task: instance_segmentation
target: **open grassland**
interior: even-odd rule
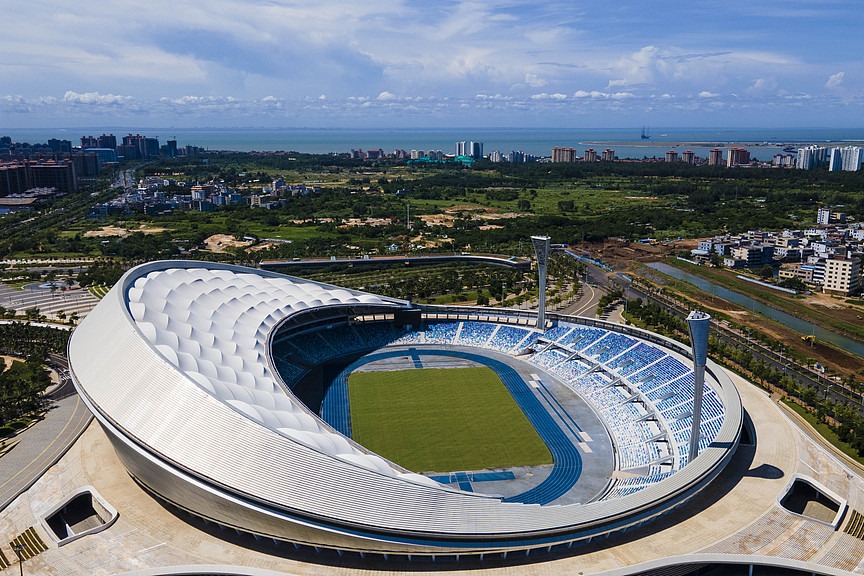
[[[494,371],[485,367],[471,368],[418,369],[394,371],[356,372],[349,376],[349,391],[353,438],[365,447],[410,470],[418,472],[445,472],[505,467],[549,464],[553,461],[549,451]]]

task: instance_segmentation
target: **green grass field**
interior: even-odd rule
[[[503,467],[552,464],[552,458],[547,448],[494,371],[485,367],[472,368],[414,369],[396,371],[356,372],[349,375],[349,392],[353,439],[369,449],[410,470],[418,472],[445,472]]]

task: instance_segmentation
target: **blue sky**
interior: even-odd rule
[[[210,0],[206,2],[154,0],[142,3],[49,1],[16,4],[0,22],[0,128],[100,126],[177,127],[578,127],[683,126],[742,127],[861,127],[864,110],[864,60],[859,39],[864,17],[860,3],[844,0],[799,0],[654,2],[632,0],[543,3],[499,0],[434,2],[379,0],[375,2]]]

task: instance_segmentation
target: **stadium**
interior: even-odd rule
[[[660,335],[598,320],[500,309],[426,306],[265,271],[215,263],[174,261],[144,264],[127,272],[74,333],[69,346],[70,368],[77,390],[106,433],[128,473],[151,495],[193,516],[259,539],[364,556],[425,560],[542,555],[628,533],[678,509],[698,495],[727,467],[739,444],[744,416],[738,392],[724,371],[707,361],[704,394],[695,395],[692,350]],[[407,467],[359,442],[350,380],[356,375],[438,368],[436,372],[479,367],[490,369],[547,451],[551,461],[518,459],[457,469]],[[397,419],[399,409],[378,401],[377,420]]]

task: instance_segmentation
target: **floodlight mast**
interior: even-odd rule
[[[688,463],[692,462],[698,455],[700,435],[702,404],[704,392],[704,377],[707,358],[707,351],[711,317],[707,313],[695,310],[690,312],[687,318],[690,333],[693,359],[694,383],[694,392],[693,411]]]
[[[546,293],[546,283],[548,259],[551,238],[547,236],[532,236],[531,239],[533,245],[538,266],[538,278],[539,300],[537,320],[537,327],[541,329],[545,329]]]

